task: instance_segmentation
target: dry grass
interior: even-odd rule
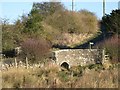
[[[88,40],[95,35],[91,34],[86,34],[88,33],[84,34],[76,34],[72,33],[74,34],[64,33],[62,34],[61,35],[61,36],[57,38],[52,42],[55,44],[64,45],[68,46],[72,46],[83,43],[83,42]]]
[[[100,42],[100,43],[95,46],[97,46],[101,48],[105,48],[106,50],[106,52],[110,57],[112,63],[119,63],[120,61],[119,53],[120,51],[120,46],[119,48],[120,44],[119,42],[120,40],[119,35],[116,34],[114,35],[113,36],[106,39],[102,42]]]
[[[11,87],[20,88],[44,88],[62,88],[60,87],[67,88],[101,88],[117,88],[118,86],[118,69],[114,67],[114,68],[103,70],[101,69],[100,71],[98,68],[97,72],[95,69],[91,69],[91,70],[87,68],[84,70],[82,72],[81,76],[78,74],[80,74],[78,70],[77,73],[78,75],[74,76],[76,75],[71,74],[71,71],[62,71],[59,69],[61,68],[56,65],[49,63],[50,64],[46,65],[42,68],[37,68],[39,67],[26,69],[21,67],[19,68],[12,68],[7,71],[4,71],[2,72],[3,82],[2,84],[3,88],[13,88]]]
[[[99,72],[92,70],[88,73],[86,73],[76,82],[75,87],[80,87],[91,88],[89,87],[94,88],[114,88],[118,87],[118,72],[115,68],[114,70],[106,70]]]

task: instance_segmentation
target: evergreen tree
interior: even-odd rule
[[[113,10],[111,14],[110,12],[110,15],[105,15],[102,19],[102,23],[105,28],[107,31],[108,32],[110,32],[114,34],[116,33],[119,34],[120,32],[120,22],[119,24],[120,20],[120,10]]]
[[[28,19],[25,25],[25,29],[24,32],[27,33],[33,34],[34,32],[34,34],[37,33],[41,34],[41,33],[43,30],[41,22],[45,19],[47,18],[45,17],[49,17],[48,16],[53,14],[54,13],[59,10],[64,10],[64,9],[63,5],[59,2],[45,2],[41,3],[33,3],[33,6],[31,11],[28,15]]]

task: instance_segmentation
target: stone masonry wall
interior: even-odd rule
[[[74,66],[81,65],[82,66],[90,64],[101,63],[102,63],[102,54],[103,50],[97,49],[64,49],[62,50],[54,51],[55,57],[55,62],[59,65],[60,65],[65,62],[70,65],[69,66],[69,67]]]

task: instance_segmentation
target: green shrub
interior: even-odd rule
[[[66,71],[60,71],[62,72],[58,72],[58,76],[60,79],[60,80],[65,82],[69,81],[69,78],[68,73],[64,72]]]
[[[75,68],[75,66],[70,69],[71,74],[73,74],[73,77],[79,77],[83,75],[83,73],[84,67],[83,67],[81,65],[77,66]]]
[[[104,67],[100,64],[93,64],[86,66],[90,69],[95,69],[96,71],[103,70],[104,70]]]

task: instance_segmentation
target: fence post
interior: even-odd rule
[[[17,69],[17,61],[15,57],[15,66]]]
[[[26,67],[28,70],[28,58],[26,56]]]
[[[104,47],[103,52],[102,58],[103,56],[102,60],[104,61],[102,61],[104,64],[105,60],[105,49]]]

